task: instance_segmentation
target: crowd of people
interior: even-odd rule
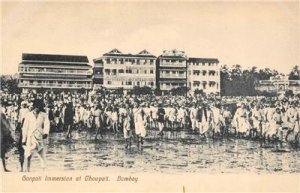
[[[127,148],[131,147],[133,141],[137,142],[138,147],[142,147],[149,130],[157,131],[157,137],[163,137],[166,131],[171,132],[187,131],[202,138],[210,138],[217,139],[227,137],[234,137],[258,140],[262,144],[280,146],[284,143],[299,145],[300,139],[300,96],[264,97],[220,97],[215,95],[177,96],[168,95],[164,96],[146,95],[137,96],[131,95],[121,95],[88,93],[82,94],[60,93],[47,92],[42,94],[31,93],[13,94],[1,93],[1,123],[7,124],[4,128],[8,128],[6,134],[11,133],[17,144],[20,155],[21,170],[25,166],[25,171],[30,171],[30,160],[33,153],[37,152],[44,166],[45,157],[44,144],[43,140],[47,138],[50,132],[65,132],[66,139],[72,139],[73,133],[84,131],[88,135],[96,140],[101,140],[103,135],[122,134]],[[5,153],[10,145],[4,145],[1,149],[1,156],[5,170]],[[13,140],[2,140],[1,143],[8,144]]]

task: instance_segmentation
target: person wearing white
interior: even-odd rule
[[[146,134],[146,117],[142,107],[140,107],[137,103],[134,109],[134,118],[135,128],[135,132],[139,139],[139,143],[143,144],[143,138],[145,138]]]
[[[23,134],[22,143],[24,146],[25,154],[24,152],[25,162],[24,162],[26,169],[26,171],[30,172],[30,168],[31,158],[34,153],[37,153],[41,161],[42,168],[45,169],[46,154],[45,146],[46,144],[45,139],[48,137],[50,128],[50,124],[47,113],[42,112],[43,108],[43,104],[42,100],[36,99],[33,104],[33,110],[30,112],[26,114],[23,127],[22,130]]]

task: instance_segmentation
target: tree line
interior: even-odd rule
[[[280,75],[284,75],[276,70],[268,68],[259,69],[255,66],[249,69],[243,69],[239,63],[230,67],[226,65],[221,66],[221,96],[248,96],[261,95],[265,95],[268,93],[260,93],[254,88],[260,80],[269,80],[273,76]],[[289,80],[300,80],[300,70],[298,64],[292,68],[292,69],[288,76],[289,76]]]

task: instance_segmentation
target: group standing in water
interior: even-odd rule
[[[236,97],[200,96],[162,96],[146,95],[142,96],[120,95],[110,95],[62,94],[45,93],[36,95],[31,93],[18,96],[2,97],[2,114],[1,118],[7,121],[6,130],[1,132],[15,136],[20,154],[21,170],[30,170],[30,159],[35,151],[40,158],[44,168],[45,160],[44,141],[48,136],[49,132],[65,132],[65,137],[72,141],[73,133],[84,131],[88,137],[100,140],[106,135],[114,134],[118,136],[122,134],[125,141],[125,147],[130,148],[133,142],[137,142],[137,147],[142,147],[150,130],[157,132],[157,136],[163,137],[166,131],[174,132],[187,131],[199,137],[218,139],[229,137],[233,137],[257,140],[262,144],[280,146],[286,142],[299,147],[300,137],[300,100],[298,96],[280,98],[276,97]],[[9,97],[15,99],[10,101]],[[7,151],[3,150],[3,155]]]

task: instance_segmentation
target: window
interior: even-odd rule
[[[147,74],[147,70],[144,70],[144,73]]]
[[[179,74],[184,74],[184,71],[179,71]]]
[[[150,70],[150,74],[153,74],[153,70]]]
[[[153,64],[153,60],[150,60],[150,64]]]
[[[140,86],[140,82],[137,82],[137,86]]]
[[[138,58],[137,60],[137,64],[140,64],[140,60]]]
[[[208,71],[204,70],[202,72],[203,76],[205,76],[207,72]]]
[[[172,74],[176,74],[176,71],[172,71]]]
[[[209,71],[209,76],[214,76],[215,75],[215,71]]]
[[[124,59],[120,59],[120,63],[123,64],[124,64]]]
[[[120,73],[124,73],[124,70],[123,69],[119,69],[118,72]]]
[[[153,86],[154,86],[154,82],[150,82],[150,85]]]
[[[132,85],[132,83],[133,82],[129,81],[128,80],[127,85]]]
[[[109,69],[105,69],[105,74],[108,75],[109,75],[110,71]]]
[[[110,58],[106,59],[107,64],[110,64],[110,59],[108,59]]]
[[[115,69],[112,70],[112,75],[116,75],[117,70]]]
[[[205,66],[205,62],[202,62],[202,66]]]
[[[127,73],[131,74],[132,72],[132,70],[131,69],[127,69],[126,72]]]
[[[110,85],[113,83],[111,81],[107,81],[107,84]]]
[[[166,74],[169,74],[170,72],[171,71],[166,71]]]

